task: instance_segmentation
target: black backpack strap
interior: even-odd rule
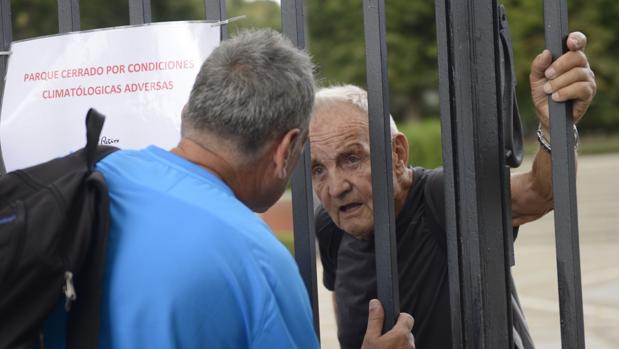
[[[87,114],[86,119],[86,135],[87,139],[86,150],[86,156],[88,168],[89,170],[93,170],[95,164],[98,159],[97,153],[97,149],[102,128],[106,117],[93,108],[90,108]]]
[[[97,162],[118,149],[115,147],[98,145],[101,132],[105,119],[104,115],[92,108],[88,112],[86,118],[87,143],[85,148],[86,162],[90,173],[86,179],[86,185],[89,191],[94,191],[97,196],[95,200],[98,204],[95,209],[95,217],[96,221],[94,225],[96,232],[90,246],[89,258],[80,274],[76,285],[79,292],[75,305],[69,314],[69,318],[67,338],[67,348],[71,349],[88,348],[97,348],[99,340],[100,316],[100,310],[103,288],[103,279],[109,227],[109,199],[107,186],[102,174],[94,170]]]
[[[86,160],[89,171],[93,171],[97,162],[118,149],[118,148],[111,146],[99,145],[99,139],[105,120],[105,116],[93,108],[90,108],[86,116],[86,131],[87,143],[85,147],[86,156]]]
[[[101,173],[94,171],[88,176],[87,185],[93,190],[97,192],[99,204],[97,210],[95,226],[98,232],[94,234],[90,250],[90,256],[80,275],[76,285],[79,290],[79,296],[69,314],[67,341],[67,348],[71,349],[90,348],[98,348],[100,323],[100,311],[103,289],[103,282],[109,227],[109,199],[107,187],[104,178]]]

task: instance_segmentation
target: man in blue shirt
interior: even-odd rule
[[[309,57],[275,31],[246,31],[220,45],[203,64],[182,114],[181,142],[169,152],[154,146],[138,151],[119,151],[108,156],[97,165],[109,185],[111,219],[101,312],[100,348],[315,348],[319,346],[314,331],[308,296],[292,257],[254,212],[263,212],[275,203],[284,191],[306,141],[314,95],[313,67]],[[402,314],[392,330],[381,337],[382,309],[376,300],[370,303],[369,325],[364,348],[414,348],[411,329],[414,321],[408,314]],[[63,336],[53,336],[62,330],[48,327],[48,347],[62,346]],[[53,317],[47,324],[57,326],[63,322]]]

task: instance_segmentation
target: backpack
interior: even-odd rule
[[[61,299],[65,297],[65,309],[69,312],[67,342],[68,348],[96,348],[98,344],[99,314],[106,243],[108,230],[109,206],[107,189],[103,176],[94,170],[96,162],[117,149],[112,147],[97,146],[105,117],[91,108],[86,117],[87,143],[84,148],[72,154],[24,169],[14,171],[0,177],[0,348],[32,348],[38,340],[42,341],[42,329],[47,316]]]

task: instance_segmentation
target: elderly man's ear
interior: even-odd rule
[[[400,176],[405,172],[408,165],[409,157],[409,145],[408,141],[406,137],[402,132],[398,132],[394,138],[392,144],[393,156],[392,154],[393,159],[392,160],[396,176]]]
[[[275,175],[282,180],[288,177],[288,172],[292,170],[293,162],[296,162],[297,158],[297,150],[301,141],[301,134],[300,129],[296,128],[288,131],[276,140],[275,149],[273,156],[273,160],[275,167]]]

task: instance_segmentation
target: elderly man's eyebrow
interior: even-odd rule
[[[343,147],[338,150],[338,153],[348,153],[352,152],[363,151],[364,149],[364,147],[362,143],[358,142],[352,142],[354,143],[350,143]]]
[[[318,160],[313,158],[312,160],[311,158],[311,167],[317,166],[319,165],[323,165],[321,164],[323,163]]]

